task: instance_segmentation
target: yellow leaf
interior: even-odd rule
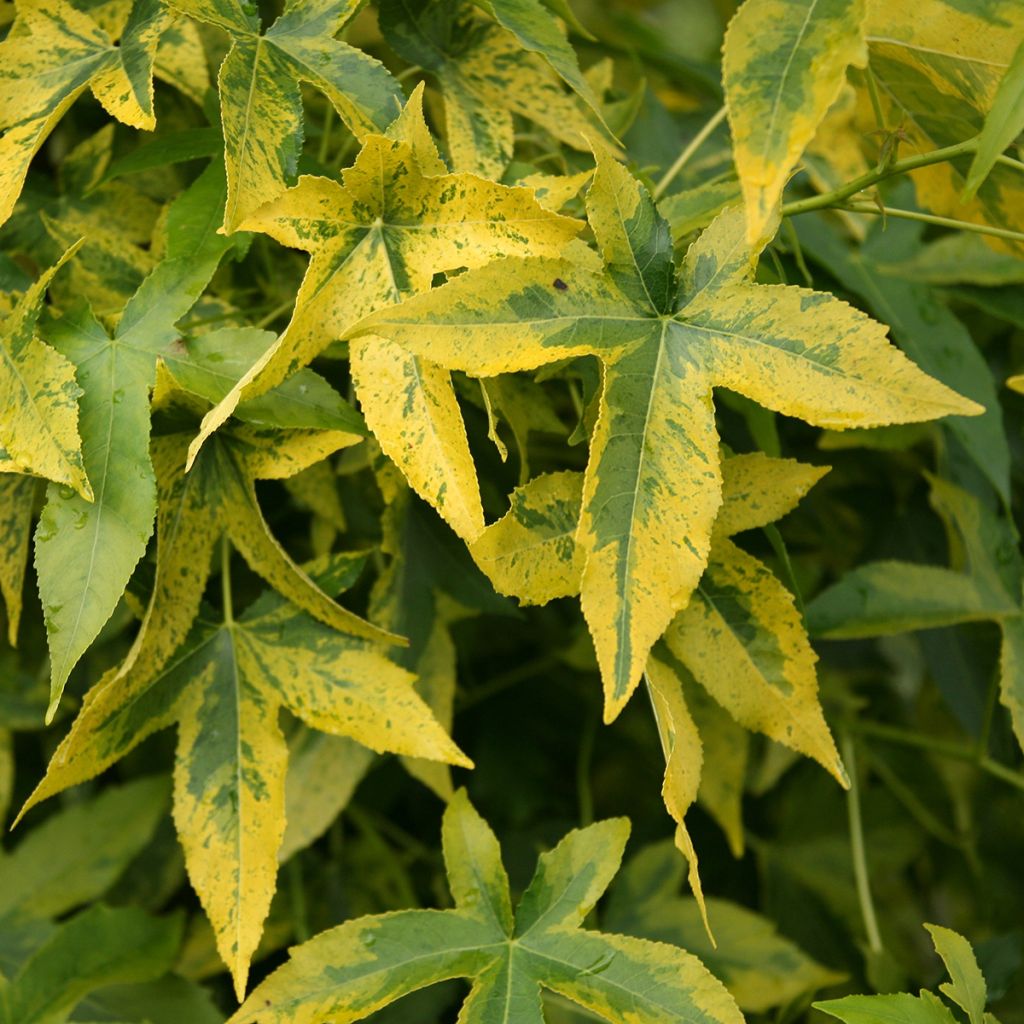
[[[8,644],[16,647],[22,604],[22,593],[27,562],[31,517],[36,489],[36,481],[29,476],[2,474],[0,478],[0,592],[6,611]]]

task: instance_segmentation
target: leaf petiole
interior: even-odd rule
[[[676,160],[661,179],[656,184],[651,197],[656,201],[663,195],[668,186],[685,166],[695,153],[726,117],[727,109],[724,104],[704,125],[682,151]]]

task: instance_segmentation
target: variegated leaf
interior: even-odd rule
[[[161,34],[169,19],[162,0],[136,0],[118,45],[99,24],[64,0],[18,0],[18,27],[0,45],[0,137],[0,224],[10,217],[32,158],[75,99],[91,86],[95,96],[111,115],[132,127],[151,130],[155,125],[152,104],[152,78],[154,55]]]
[[[1024,33],[1024,7],[1014,0],[996,0],[983,4],[965,4],[952,0],[924,0],[916,5],[896,4],[881,0],[868,0],[867,34],[871,69],[893,130],[901,126],[909,152],[922,152],[960,142],[981,132]],[[913,171],[919,201],[934,212],[962,220],[1019,230],[1024,228],[1024,197],[1018,169],[997,164],[966,204],[962,201],[972,162],[969,153],[959,158]]]
[[[662,306],[671,282],[671,240],[645,189],[600,151],[598,176],[588,195],[588,211],[608,267],[602,272],[561,260],[506,261],[463,274],[443,287],[367,317],[348,334],[386,336],[416,355],[481,376],[532,368],[574,355],[595,354],[604,362],[604,387],[586,475],[579,538],[586,560],[580,599],[595,642],[605,687],[607,719],[614,718],[636,686],[650,648],[691,595],[705,567],[721,488],[711,390],[725,386],[767,407],[821,426],[866,426],[980,412],[980,408],[923,374],[888,342],[884,327],[829,295],[793,287],[756,285],[748,279],[754,254],[746,244],[744,217],[733,210],[722,214],[689,250],[671,306]]]
[[[630,827],[624,819],[611,819],[568,834],[552,851],[541,855],[534,877],[513,915],[508,883],[497,840],[460,790],[445,812],[442,837],[455,910],[415,910],[354,919],[292,950],[290,960],[261,984],[232,1018],[230,1024],[345,1024],[363,1019],[409,992],[455,977],[468,977],[473,985],[458,1018],[467,1024],[514,1021],[518,1024],[543,1024],[541,989],[560,993],[609,1024],[691,1022],[695,1024],[741,1024],[743,1018],[725,989],[692,956],[673,946],[581,929],[580,925],[617,870]]]
[[[267,233],[283,244],[309,251],[312,257],[289,325],[208,416],[192,447],[192,456],[241,401],[260,395],[306,363],[366,313],[428,288],[435,272],[480,265],[501,254],[558,253],[578,229],[579,223],[541,208],[527,190],[499,185],[470,175],[437,174],[438,163],[418,109],[418,95],[411,102],[415,112],[403,116],[401,138],[369,136],[353,166],[344,171],[343,184],[309,176],[243,224]],[[352,344],[352,371],[363,412],[386,454],[395,461],[418,493],[436,507],[459,534],[470,540],[484,527],[478,488],[460,412],[446,371],[385,341],[371,338]]]
[[[274,594],[267,594],[235,619],[229,607],[222,623],[201,615],[183,644],[162,667],[141,658],[126,673],[111,672],[89,692],[82,709],[24,810],[41,800],[103,771],[155,731],[177,723],[179,736],[175,776],[174,815],[192,882],[217,933],[218,950],[231,972],[240,998],[275,886],[278,851],[283,838],[287,749],[278,721],[282,705],[314,729],[355,739],[367,747],[470,765],[411,687],[414,678],[368,645],[322,625]]]
[[[735,161],[743,192],[747,216],[747,240],[753,247],[776,228],[776,209],[788,180],[844,83],[848,65],[864,66],[867,57],[864,36],[865,0],[747,0],[730,23],[723,46],[723,73]]]
[[[281,16],[262,34],[255,6],[236,0],[170,0],[171,6],[196,19],[222,28],[232,36],[232,46],[220,68],[218,79],[229,195],[224,213],[224,230],[234,231],[264,203],[276,197],[295,177],[303,134],[303,116],[299,82],[307,82],[325,94],[347,125],[358,135],[385,128],[399,112],[402,96],[399,86],[382,65],[367,54],[333,38],[358,6],[349,0],[289,0]]]

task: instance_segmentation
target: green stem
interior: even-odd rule
[[[580,741],[576,766],[576,777],[579,807],[580,827],[586,827],[594,822],[594,811],[593,792],[590,779],[594,746],[598,721],[596,714],[590,713],[585,719]]]
[[[669,185],[685,166],[695,153],[726,117],[727,109],[724,104],[705,124],[682,151],[679,156],[665,174],[657,183],[653,191],[653,199],[657,200],[662,196]]]
[[[271,310],[254,325],[256,329],[262,330],[283,314],[293,307],[294,303],[294,298],[290,298],[275,307]]]
[[[863,203],[836,203],[833,208],[855,213],[879,215],[914,221],[1006,239],[1020,242],[1024,241],[1024,232],[1017,231],[914,211]]]
[[[871,892],[868,869],[866,860],[859,792],[859,785],[854,744],[850,735],[845,732],[842,737],[843,755],[850,781],[847,800],[852,859],[859,904],[870,952],[877,955],[884,952]]]
[[[996,159],[996,163],[1010,167],[1018,171],[1024,172],[1024,162],[1015,159],[1004,154],[1000,154]]]
[[[298,943],[306,942],[311,936],[303,876],[299,856],[290,857],[285,866],[288,882],[288,891],[292,920],[294,924],[295,937]]]
[[[227,626],[233,625],[233,607],[231,589],[231,576],[230,567],[231,545],[226,533],[221,539],[221,586],[224,621]]]
[[[977,149],[977,138],[966,141],[893,162],[884,168],[877,168],[860,176],[843,186],[831,192],[787,203],[782,206],[782,215],[785,217],[835,206],[854,195],[885,179],[926,166],[947,161],[962,155],[972,154]]]
[[[940,739],[880,723],[861,721],[854,726],[855,732],[885,741],[926,750],[944,757],[974,763],[981,771],[1024,791],[1024,776],[984,755],[979,761],[975,746]]]

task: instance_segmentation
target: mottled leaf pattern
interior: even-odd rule
[[[604,388],[585,481],[579,541],[585,552],[581,602],[595,642],[606,692],[606,718],[614,718],[637,684],[649,649],[691,594],[705,567],[720,496],[720,475],[711,394],[713,384],[729,387],[761,404],[818,425],[840,427],[920,420],[950,413],[972,414],[980,409],[924,375],[888,343],[884,328],[831,296],[794,287],[757,285],[748,280],[752,254],[745,242],[743,216],[733,211],[721,215],[688,251],[670,313],[660,305],[671,286],[671,238],[642,186],[600,152],[598,175],[588,195],[588,211],[607,265],[604,273],[559,261],[523,260],[510,275],[507,264],[468,272],[440,289],[363,319],[349,334],[380,334],[445,366],[484,376],[540,366],[571,355],[596,354],[605,364]]]
[[[455,910],[407,911],[352,920],[292,950],[290,961],[261,984],[232,1019],[232,1024],[338,1024],[359,1021],[408,992],[454,977],[469,977],[473,984],[459,1017],[468,1024],[507,1021],[542,1023],[540,988],[556,991],[612,1024],[641,1020],[667,1024],[681,1019],[700,1024],[740,1024],[742,1017],[728,993],[692,956],[670,945],[580,929],[584,917],[607,887],[617,869],[629,830],[624,819],[611,819],[568,834],[552,851],[541,855],[534,878],[513,914],[506,875],[496,838],[460,790],[445,812],[442,837]]]

